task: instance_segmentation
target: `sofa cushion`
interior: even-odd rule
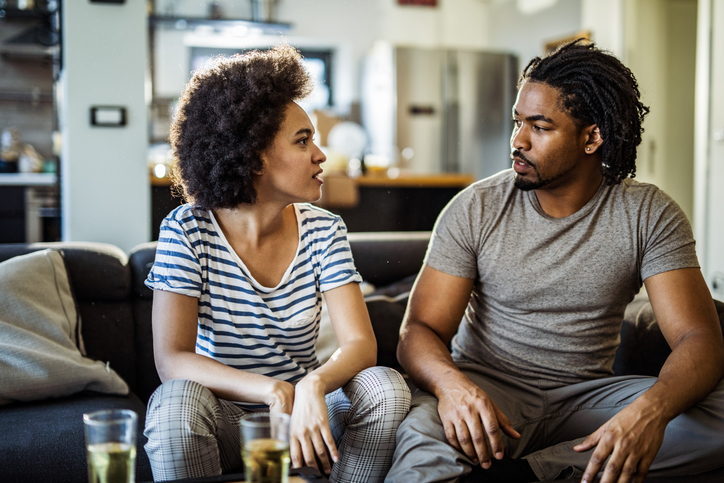
[[[104,409],[131,409],[138,413],[136,482],[153,481],[148,459],[143,447],[146,441],[143,432],[145,416],[145,405],[133,394],[126,396],[111,396],[85,392],[76,395],[56,399],[6,405],[0,411],[0,481],[7,483],[43,482],[64,483],[87,482],[87,473],[83,414]]]
[[[84,357],[79,350],[80,342],[77,313],[61,252],[54,250],[44,250],[13,258],[0,264],[0,405],[15,401],[26,401],[70,395],[87,389],[105,393],[125,394],[129,391],[126,383],[104,363]]]
[[[642,292],[627,306],[621,331],[621,342],[613,365],[614,375],[644,375],[658,377],[661,368],[671,352],[670,348],[661,331],[649,300],[645,292]],[[721,326],[724,333],[724,303],[714,300]]]
[[[399,281],[384,287],[377,289],[366,283],[361,284],[372,326],[377,340],[377,365],[395,368],[402,373],[402,369],[396,358],[396,350],[399,339],[399,331],[405,311],[410,291],[415,279],[416,275],[411,275]],[[325,306],[323,305],[322,318],[317,346],[317,355],[322,363],[326,362],[338,346]]]
[[[378,354],[377,365],[390,367],[399,371],[404,372],[396,357],[396,352],[399,341],[399,331],[405,312],[410,293],[417,275],[410,275],[397,282],[376,290],[371,294],[365,297],[365,300],[377,341]]]

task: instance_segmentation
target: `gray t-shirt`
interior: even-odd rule
[[[523,192],[513,186],[513,170],[507,170],[470,186],[452,200],[438,219],[425,261],[431,267],[448,274],[475,280],[473,292],[452,346],[454,360],[478,362],[516,376],[568,384],[611,375],[625,308],[648,277],[666,271],[699,266],[690,224],[679,206],[656,186],[627,179],[617,185],[607,186],[604,182],[591,200],[577,212],[565,218],[552,218],[541,209],[534,191]]]

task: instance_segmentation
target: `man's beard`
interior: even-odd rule
[[[564,176],[566,172],[560,173],[550,178],[543,177],[538,170],[537,166],[527,158],[519,151],[515,150],[511,155],[520,159],[527,163],[534,171],[536,175],[536,180],[531,180],[516,173],[514,179],[514,186],[523,191],[527,191],[540,189]]]

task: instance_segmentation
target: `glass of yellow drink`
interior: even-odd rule
[[[287,483],[290,463],[289,442],[289,415],[281,413],[252,413],[241,418],[242,456],[245,467],[245,478],[247,483]]]
[[[112,409],[88,413],[83,415],[85,429],[89,483],[135,483],[136,434],[137,430],[137,415],[134,411],[123,409]]]

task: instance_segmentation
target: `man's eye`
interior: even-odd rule
[[[306,145],[308,140],[309,139],[305,137],[305,138],[300,139],[299,142],[302,144]]]
[[[512,119],[513,124],[517,127],[519,127],[521,123],[520,121],[516,119]]]

